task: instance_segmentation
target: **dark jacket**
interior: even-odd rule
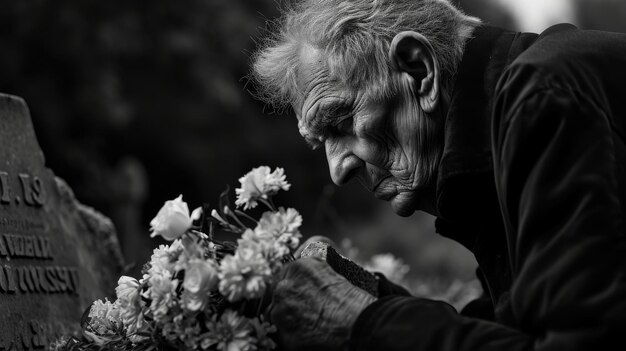
[[[399,295],[387,295],[365,309],[353,327],[352,346],[354,350],[425,350],[429,351],[500,350],[626,350],[626,178],[626,35],[580,30],[570,25],[558,25],[539,35],[510,32],[488,27],[479,28],[468,44],[458,73],[445,126],[445,147],[438,175],[437,204],[441,214],[437,221],[438,232],[463,244],[475,254],[490,303],[472,302],[461,315],[445,303]]]

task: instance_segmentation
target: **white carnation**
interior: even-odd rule
[[[289,190],[290,185],[286,180],[283,168],[277,168],[271,173],[269,166],[261,166],[254,169],[239,179],[241,187],[236,189],[237,198],[235,203],[238,207],[243,206],[245,210],[256,207],[259,199],[267,199],[272,195],[276,194],[280,190]]]

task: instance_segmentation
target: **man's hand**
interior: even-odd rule
[[[376,300],[373,296],[348,282],[345,278],[337,273],[327,264],[319,259],[311,258],[304,258],[287,264],[283,270],[282,279],[275,287],[271,309],[271,321],[278,326],[281,350],[347,350],[352,326],[363,309]]]

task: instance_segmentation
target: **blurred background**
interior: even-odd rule
[[[71,185],[80,201],[98,209],[114,220],[128,264],[128,273],[136,276],[158,242],[149,238],[149,222],[164,202],[182,193],[192,209],[205,203],[217,204],[219,193],[229,184],[232,190],[238,186],[238,178],[256,166],[284,167],[293,189],[279,196],[278,203],[298,209],[305,219],[302,230],[305,236],[328,235],[363,262],[375,254],[388,252],[403,260],[410,269],[407,277],[419,280],[468,282],[474,278],[475,263],[469,253],[457,245],[434,234],[432,217],[420,213],[406,219],[395,216],[386,203],[378,203],[357,185],[338,188],[331,184],[323,151],[311,152],[299,137],[294,117],[289,113],[278,115],[252,98],[246,87],[249,59],[266,20],[278,16],[275,0],[163,0],[107,1],[85,0],[0,0],[0,92],[22,96],[29,106],[35,129],[50,168]],[[461,0],[459,6],[490,24],[517,30],[538,32],[555,23],[568,22],[590,29],[626,32],[626,2],[621,0]]]

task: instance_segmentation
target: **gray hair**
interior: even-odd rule
[[[391,41],[397,33],[409,30],[422,34],[429,40],[437,56],[444,89],[452,82],[463,53],[465,43],[481,20],[465,15],[446,0],[303,0],[282,9],[282,17],[268,25],[270,35],[262,41],[260,47],[253,57],[251,77],[257,88],[257,98],[279,109],[286,107],[301,98],[296,81],[299,65],[301,48],[307,44],[323,52],[329,76],[357,89],[366,89],[379,97],[392,95],[394,82],[389,79],[391,73],[388,52]]]

